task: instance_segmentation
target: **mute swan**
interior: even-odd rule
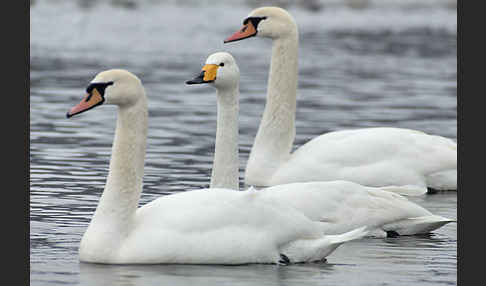
[[[324,236],[319,230],[319,223],[312,221],[294,209],[267,199],[259,192],[254,191],[240,192],[222,188],[202,189],[164,196],[137,208],[142,188],[146,143],[148,113],[145,92],[140,80],[128,71],[114,69],[98,73],[88,87],[85,99],[68,111],[67,118],[102,104],[118,105],[118,116],[107,181],[96,210],[80,244],[79,259],[84,262],[119,264],[151,263],[232,264],[259,263],[288,263],[321,260],[344,242],[363,237],[368,232],[362,227],[341,235]]]
[[[440,136],[429,135],[419,131],[399,128],[380,127],[330,132],[319,136],[306,143],[291,154],[295,133],[295,120],[298,65],[297,55],[298,51],[298,28],[293,18],[286,10],[276,7],[263,7],[253,10],[243,22],[244,26],[223,42],[227,43],[245,39],[254,36],[272,38],[272,55],[268,80],[267,99],[262,119],[246,166],[245,181],[246,185],[263,186],[271,186],[285,183],[336,180],[349,180],[367,186],[386,187],[407,195],[418,195],[426,193],[428,188],[432,190],[457,190],[457,146],[454,141]]]
[[[321,231],[326,234],[340,234],[364,225],[368,227],[371,236],[383,237],[389,235],[406,235],[427,233],[453,221],[433,214],[416,204],[397,194],[377,188],[365,187],[355,183],[343,181],[330,181],[328,182],[314,182],[285,184],[259,190],[262,196],[271,201],[290,206],[303,213],[311,220],[321,222],[320,227]],[[216,88],[217,94],[217,124],[214,160],[210,187],[228,188],[238,190],[238,164],[238,131],[239,69],[231,54],[224,52],[218,52],[209,56],[199,76],[185,83],[190,84],[209,84]]]

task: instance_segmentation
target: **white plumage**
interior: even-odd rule
[[[80,261],[87,262],[117,264],[150,263],[240,264],[249,263],[274,263],[303,262],[323,259],[342,243],[365,236],[368,232],[362,227],[342,235],[326,236],[320,231],[319,222],[312,221],[296,209],[265,198],[262,193],[250,190],[243,192],[228,189],[214,188],[190,191],[164,196],[138,208],[142,187],[148,116],[145,93],[140,79],[125,70],[110,70],[99,73],[92,82],[92,89],[80,103],[68,112],[68,117],[83,112],[103,103],[118,105],[118,117],[107,183],[91,221],[81,240],[79,251]]]
[[[393,193],[397,191],[393,187],[383,188],[366,187],[349,181],[329,181],[325,182],[290,183],[273,186],[259,190],[261,196],[269,201],[284,205],[289,206],[302,213],[312,221],[319,222],[318,227],[323,234],[340,234],[365,225],[370,231],[370,235],[382,237],[387,235],[387,230],[403,235],[427,233],[440,227],[453,220],[434,215],[425,209],[400,195]],[[210,82],[201,81],[198,83],[207,83],[215,87],[217,91],[218,112],[215,151],[211,184],[226,188],[238,189],[238,140],[238,109],[239,87],[239,70],[234,59],[229,53],[219,52],[209,56],[205,63],[217,65],[224,63],[223,67],[217,68],[215,80]],[[346,138],[348,130],[328,136],[329,141],[338,141]],[[420,132],[413,131],[417,136],[421,136]],[[397,133],[404,132],[403,129],[398,129]],[[375,140],[377,136],[372,136],[370,140]],[[398,188],[398,192],[402,192],[404,188]],[[333,159],[340,160],[337,154]]]
[[[249,19],[259,19],[259,21],[247,21],[245,25],[248,29],[242,29],[225,41],[229,42],[246,38],[242,31],[255,31],[253,36],[272,38],[272,55],[268,80],[267,97],[264,113],[245,169],[245,184],[256,186],[270,186],[294,182],[341,180],[351,181],[368,186],[383,187],[408,195],[426,194],[428,188],[439,190],[457,190],[457,156],[456,143],[449,139],[413,130],[396,128],[369,128],[331,132],[315,138],[291,153],[293,143],[295,136],[295,119],[298,69],[298,30],[294,19],[286,10],[276,7],[262,7],[254,10],[248,15]]]
[[[407,195],[419,195],[427,192],[427,187],[440,190],[456,190],[457,170],[456,143],[444,137],[429,135],[419,131],[399,128],[378,127],[373,128],[346,130],[327,133],[313,139],[296,150],[285,163],[280,166],[268,181],[269,185],[297,182],[340,180],[351,180],[367,186],[383,187],[387,189]]]

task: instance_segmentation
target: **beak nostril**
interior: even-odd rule
[[[91,99],[92,95],[92,93],[91,93],[86,97],[85,102],[87,102]]]

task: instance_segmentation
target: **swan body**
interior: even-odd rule
[[[213,188],[190,191],[160,198],[140,208],[135,217],[132,235],[127,237],[118,254],[117,260],[122,262],[139,263],[162,263],[220,264],[279,263],[281,252],[289,257],[292,262],[302,262],[320,260],[329,254],[339,245],[349,239],[362,237],[366,233],[363,229],[340,236],[324,236],[319,230],[318,223],[313,222],[299,212],[288,207],[266,199],[262,199],[262,193],[252,190],[242,192],[226,189]]]
[[[319,228],[320,222],[312,221],[294,208],[267,199],[259,192],[251,190],[244,192],[221,188],[194,190],[161,197],[139,208],[138,204],[142,188],[148,117],[146,96],[141,81],[134,75],[124,70],[108,70],[98,74],[89,85],[85,98],[68,112],[68,118],[104,103],[118,105],[117,122],[107,182],[95,212],[88,227],[81,240],[79,251],[79,259],[84,262],[116,264],[175,263],[206,264],[287,263],[321,260],[344,242],[363,237],[368,231],[363,227],[338,235],[323,235]]]
[[[298,28],[293,18],[286,10],[276,7],[262,7],[252,11],[244,21],[244,27],[225,40],[225,43],[241,40],[254,36],[272,38],[272,55],[269,72],[266,104],[260,125],[245,169],[245,184],[256,186],[270,186],[294,182],[341,180],[352,181],[366,186],[385,187],[406,195],[416,195],[426,193],[428,188],[439,190],[457,190],[457,150],[455,142],[446,138],[408,129],[382,127],[330,132],[315,138],[291,153],[295,135],[295,122],[298,64]]]
[[[424,208],[412,202],[403,196],[383,189],[384,188],[367,187],[348,181],[328,181],[322,182],[290,183],[269,187],[262,190],[263,196],[270,200],[289,205],[302,212],[311,220],[321,222],[320,228],[323,233],[330,234],[336,234],[343,233],[358,226],[366,226],[370,231],[368,236],[379,237],[386,237],[389,232],[400,235],[412,235],[429,233],[454,220],[435,215]]]
[[[261,196],[269,201],[288,206],[303,214],[309,219],[315,222],[319,222],[319,230],[325,234],[339,234],[347,232],[362,226],[366,226],[372,236],[385,237],[389,231],[402,235],[406,235],[427,233],[448,223],[453,220],[434,215],[427,210],[396,193],[392,187],[386,188],[368,187],[347,181],[327,181],[325,182],[288,183],[257,190]],[[211,185],[238,190],[238,169],[233,166],[239,166],[238,149],[238,124],[239,70],[234,59],[229,53],[219,52],[209,56],[201,75],[186,83],[193,84],[209,84],[216,88],[218,108],[215,155],[211,180]],[[209,64],[215,69],[211,78],[204,79]],[[346,137],[343,130],[340,137],[336,135],[333,140]],[[218,171],[225,168],[226,172]],[[397,128],[398,132],[404,131]]]
[[[456,143],[449,139],[443,137],[430,135],[415,130],[385,127],[372,128],[347,130],[326,133],[313,139],[299,148],[266,180],[258,181],[257,185],[274,185],[293,182],[300,182],[339,180],[350,180],[367,186],[382,187],[407,195],[419,195],[427,192],[427,187],[440,190],[456,189],[457,171]],[[249,177],[254,172],[258,172],[258,167],[249,170]]]
[[[367,232],[362,228],[344,235],[324,236],[319,230],[318,223],[313,222],[296,210],[262,198],[262,193],[255,191],[242,192],[226,189],[211,188],[190,191],[162,197],[139,208],[132,219],[128,231],[122,232],[110,226],[108,222],[100,224],[91,224],[82,241],[80,249],[80,261],[91,262],[121,264],[133,263],[148,264],[162,263],[181,264],[235,264],[258,263],[278,263],[281,259],[280,254],[284,254],[293,262],[303,262],[321,260],[344,242],[364,236]]]

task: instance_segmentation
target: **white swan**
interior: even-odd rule
[[[326,234],[340,234],[364,225],[371,231],[369,235],[381,237],[389,235],[406,235],[427,233],[453,221],[433,214],[402,196],[379,188],[365,187],[355,183],[343,181],[331,181],[327,182],[316,182],[283,184],[260,190],[261,196],[271,201],[290,206],[303,213],[311,220],[321,222],[320,227],[321,231]],[[211,187],[229,188],[238,190],[238,164],[238,131],[239,69],[231,54],[224,52],[213,53],[208,57],[200,75],[192,80],[185,82],[189,84],[197,84],[208,83],[217,89],[217,123],[215,153],[211,181]]]
[[[138,208],[144,170],[148,113],[145,92],[140,80],[132,74],[123,70],[108,70],[98,74],[88,87],[86,97],[67,113],[68,118],[104,103],[118,105],[118,116],[107,181],[96,210],[80,244],[79,259],[84,262],[119,264],[148,263],[236,264],[253,263],[284,263],[313,261],[322,259],[344,242],[362,237],[368,232],[362,227],[341,235],[324,236],[319,229],[319,223],[312,221],[296,210],[268,199],[259,192],[254,191],[240,192],[223,188],[202,189],[164,196]]]
[[[252,11],[244,21],[244,27],[226,39],[225,43],[244,39],[254,36],[272,38],[272,55],[269,74],[266,104],[261,122],[246,166],[245,181],[246,185],[263,186],[271,186],[285,183],[298,182],[338,180],[347,180],[368,186],[387,187],[403,194],[416,195],[426,193],[428,188],[438,190],[457,190],[457,156],[456,143],[444,137],[429,135],[419,131],[397,128],[369,128],[331,132],[318,136],[291,153],[295,132],[295,118],[298,65],[297,61],[298,45],[298,28],[293,18],[286,10],[276,7],[262,7]]]

